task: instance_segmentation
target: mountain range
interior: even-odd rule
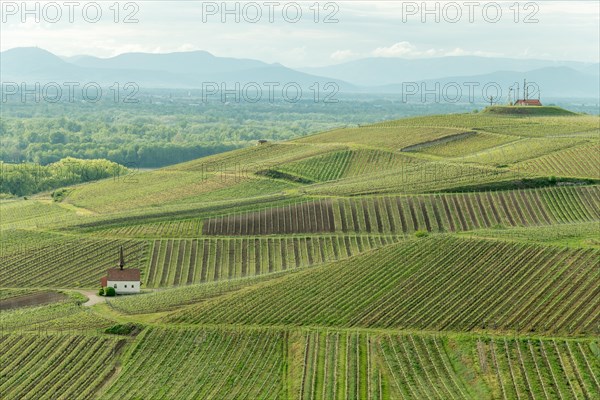
[[[524,79],[537,83],[543,96],[566,98],[581,97],[598,98],[600,94],[600,64],[569,61],[555,61],[490,57],[460,56],[417,59],[387,58],[367,58],[325,67],[292,69],[277,63],[270,64],[258,60],[218,57],[204,51],[181,52],[161,54],[147,53],[126,53],[110,58],[87,56],[61,57],[43,49],[30,47],[10,49],[0,53],[1,82],[96,82],[102,85],[111,85],[115,83],[135,82],[142,88],[198,89],[207,82],[225,83],[228,88],[239,82],[243,85],[252,81],[262,85],[266,82],[278,82],[281,86],[291,82],[297,83],[304,88],[309,88],[317,82],[321,85],[331,82],[336,83],[342,92],[354,93],[401,93],[407,82],[413,82],[430,88],[437,84],[477,82],[481,86],[493,82],[505,88]]]

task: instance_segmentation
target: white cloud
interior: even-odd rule
[[[359,56],[359,54],[354,52],[350,50],[337,50],[331,54],[330,58],[335,61],[343,61]]]
[[[395,57],[408,58],[431,57],[454,56],[465,56],[469,55],[482,56],[502,56],[502,54],[482,51],[472,51],[463,49],[458,47],[451,49],[438,49],[432,48],[420,50],[414,45],[407,41],[403,41],[394,44],[388,47],[379,47],[372,51],[372,55],[376,57]]]
[[[415,46],[410,43],[406,41],[402,41],[394,44],[388,47],[379,47],[372,51],[374,56],[379,57],[413,57],[421,55],[423,53],[418,52]]]
[[[338,24],[314,23],[312,11],[305,8],[305,18],[295,25],[282,20],[280,6],[275,23],[222,23],[217,15],[207,23],[202,23],[202,10],[198,2],[178,1],[177,7],[167,6],[165,1],[141,2],[138,24],[115,24],[109,11],[102,14],[107,18],[95,25],[80,20],[76,23],[36,24],[30,17],[24,25],[17,16],[1,27],[0,51],[19,46],[37,46],[64,56],[87,54],[106,57],[130,51],[159,52],[206,50],[218,56],[259,59],[268,62],[278,62],[291,67],[323,66],[364,57],[398,57],[411,58],[468,55],[575,60],[598,62],[600,36],[598,32],[600,2],[580,1],[539,1],[539,11],[536,15],[540,22],[535,24],[514,23],[512,11],[507,10],[501,23],[491,24],[481,19],[481,6],[474,25],[465,20],[457,24],[443,23],[422,23],[418,15],[405,24],[401,17],[401,1],[339,1]],[[506,8],[513,4],[515,0],[497,0]],[[521,8],[521,20],[530,12]],[[312,2],[301,2],[306,7]]]
[[[495,52],[479,51],[469,51],[458,47],[448,51],[441,51],[439,55],[448,56],[472,56],[493,57],[501,57],[506,55],[504,54]]]
[[[378,57],[401,57],[406,58],[429,57],[444,55],[445,51],[432,48],[423,50],[419,50],[416,46],[407,41],[403,41],[394,44],[388,47],[379,47],[372,51],[372,55]]]

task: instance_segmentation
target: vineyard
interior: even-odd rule
[[[74,212],[54,204],[38,201],[28,201],[24,202],[14,201],[9,202],[4,202],[0,208],[0,229],[2,232],[13,229],[19,229],[36,228],[42,226],[56,225],[75,220],[77,218]]]
[[[166,221],[140,225],[129,225],[122,227],[99,232],[97,233],[103,236],[132,237],[152,238],[156,237],[165,238],[172,237],[176,238],[187,237],[196,237],[201,235],[202,229],[202,222],[197,219],[181,219],[183,220]]]
[[[467,235],[478,237],[488,237],[500,239],[508,241],[523,241],[535,243],[566,246],[579,248],[584,247],[596,247],[600,246],[600,233],[597,220],[592,222],[576,223],[542,226],[507,229],[484,229],[467,233]]]
[[[2,231],[2,239],[0,242],[0,257],[8,256],[10,254],[41,247],[59,243],[66,238],[64,236],[59,234],[36,230],[10,229],[11,230]]]
[[[474,398],[465,382],[455,372],[441,340],[434,337],[416,335],[396,336],[346,332],[330,332],[316,331],[304,335],[303,360],[300,378],[293,380],[300,383],[300,387],[293,389],[298,392],[298,399],[347,399],[434,398],[444,399],[459,398]]]
[[[3,311],[0,315],[0,328],[2,332],[7,331],[16,330],[20,332],[27,331],[41,332],[54,331],[88,331],[106,327],[112,325],[114,321],[95,314],[90,309],[81,307],[74,299],[72,301],[57,303],[41,306],[21,308],[7,311]]]
[[[463,133],[462,128],[446,128],[442,126],[437,127],[427,126],[378,126],[359,127],[357,128],[348,128],[335,130],[304,138],[298,139],[294,142],[302,143],[329,144],[345,144],[350,143],[382,148],[388,150],[397,151],[409,146],[442,138],[448,136]]]
[[[345,259],[352,256],[400,240],[395,236],[308,236],[310,237],[268,238],[260,237],[239,239],[229,238],[224,239],[174,240],[158,240],[154,242],[150,259],[146,283],[146,287],[178,286],[255,276],[325,263]]]
[[[295,233],[312,233],[331,232],[335,231],[332,206],[331,202],[322,200],[307,202],[270,209],[266,209],[256,212],[249,212],[237,215],[229,215],[225,217],[207,219],[203,224],[203,235],[234,235],[288,234]]]
[[[44,192],[27,199],[0,200],[0,399],[265,399],[348,400],[428,399],[579,400],[600,398],[600,275],[600,185],[597,116],[578,115],[552,106],[516,114],[497,107],[477,113],[417,117],[333,130],[284,142],[268,142],[152,171],[133,171],[127,176],[72,186],[60,198]],[[140,294],[109,296],[99,293],[100,278],[119,263],[119,249],[123,248],[126,269],[140,269],[142,289]]]
[[[578,138],[557,138],[550,140],[543,138],[522,138],[502,145],[496,146],[485,150],[463,155],[460,159],[461,162],[477,163],[496,166],[511,165],[516,163],[533,159],[558,151],[566,149],[586,142]]]
[[[248,179],[254,179],[253,173],[285,161],[289,162],[327,152],[337,148],[336,146],[316,146],[296,144],[266,144],[268,145],[234,151],[149,172],[137,172],[120,179],[110,179],[101,181],[92,185],[83,185],[74,190],[67,200],[70,204],[99,213],[113,213],[142,208],[157,207],[167,204],[189,203],[197,199],[201,201],[203,197],[222,190],[245,184]]]
[[[106,269],[115,265],[118,259],[119,250],[122,245],[129,264],[133,267],[141,267],[145,265],[147,254],[148,242],[131,240],[87,239],[64,239],[59,245],[51,244],[45,246],[29,248],[0,257],[2,267],[0,271],[0,286],[19,287],[98,287],[100,278],[106,274]]]
[[[517,168],[534,173],[558,176],[600,179],[600,144],[597,142],[574,147],[561,151],[556,152],[516,165]]]
[[[488,132],[527,137],[543,137],[552,138],[556,136],[598,136],[598,116],[567,115],[563,116],[541,116],[524,117],[511,115],[505,116],[498,116],[485,113],[480,114],[436,115],[401,119],[392,121],[387,121],[366,126],[365,128],[396,129],[414,129],[418,127],[446,127],[458,129],[478,129]]]
[[[0,341],[3,350],[0,356],[0,397],[4,399],[90,399],[108,377],[112,374],[114,367],[114,358],[125,344],[124,340],[95,336],[53,334],[45,335],[21,334],[1,334]]]
[[[590,399],[600,397],[600,386],[598,382],[600,367],[598,360],[598,348],[596,343],[583,343],[570,340],[508,339],[485,338],[477,341],[477,350],[480,367],[492,386],[499,388],[495,394],[499,397],[514,399],[525,398],[542,399],[546,398],[567,399]]]
[[[316,182],[331,181],[349,177],[373,173],[384,170],[394,169],[403,165],[408,165],[417,163],[421,160],[404,156],[395,152],[367,149],[347,150],[310,158],[298,162],[279,165],[273,169]]]
[[[148,314],[176,309],[188,304],[194,304],[239,290],[247,286],[272,279],[282,275],[284,271],[277,273],[273,273],[266,275],[204,283],[144,293],[138,296],[119,297],[106,301],[111,308],[125,314]]]
[[[167,323],[214,323],[276,325],[282,324],[436,330],[467,331],[488,330],[586,334],[597,333],[600,316],[600,301],[597,271],[598,249],[572,250],[481,240],[470,240],[442,237],[423,239],[389,246],[351,260],[305,271],[258,285],[251,291],[208,302],[179,311],[166,318]],[[260,307],[268,298],[274,304],[268,308]]]
[[[195,329],[169,329],[149,328],[123,358],[123,368],[118,378],[100,397],[108,399],[119,398],[127,399],[146,398],[160,396],[183,399],[218,398],[274,399],[281,398],[283,361],[282,356],[284,335],[280,332],[273,332],[268,330],[250,331],[230,331]],[[160,353],[150,350],[160,348]]]
[[[535,190],[525,190],[468,194],[435,194],[424,196],[371,197],[340,199],[326,202],[322,200],[279,208],[209,219],[204,222],[204,235],[239,235],[331,232],[382,233],[409,233],[421,230],[433,232],[454,232],[501,226],[507,227],[544,225],[582,221],[592,221],[600,218],[600,187],[565,187]]]
[[[505,168],[494,168],[478,165],[437,160],[428,162],[416,162],[402,165],[398,168],[381,170],[376,173],[356,176],[337,181],[335,185],[325,182],[308,186],[305,190],[308,194],[320,196],[347,196],[407,193],[415,194],[420,193],[432,193],[476,186],[514,181],[518,181],[524,177],[521,173]]]

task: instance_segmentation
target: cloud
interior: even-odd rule
[[[431,48],[423,50],[419,50],[416,46],[407,41],[403,41],[394,44],[388,47],[379,47],[372,51],[372,55],[376,57],[398,57],[407,58],[430,57],[457,56],[475,55],[476,56],[502,56],[502,54],[482,51],[471,51],[460,48],[449,49],[439,49]]]
[[[468,51],[461,48],[455,48],[448,51],[440,51],[439,55],[444,56],[471,56],[492,57],[501,57],[506,55],[504,54],[495,52],[479,51]]]
[[[331,54],[330,58],[335,61],[343,61],[359,56],[359,54],[354,52],[350,50],[337,50]]]
[[[373,50],[372,54],[377,57],[409,57],[413,56],[420,55],[415,46],[410,43],[406,41],[402,41],[394,44],[388,47],[379,47]]]

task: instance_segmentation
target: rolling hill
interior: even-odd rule
[[[158,88],[180,89],[203,88],[203,84],[213,82],[234,85],[239,82],[241,86],[249,83],[280,82],[282,86],[290,82],[296,83],[306,90],[317,82],[323,84],[333,82],[345,90],[353,91],[353,85],[340,80],[325,78],[297,71],[278,64],[268,64],[260,61],[217,57],[205,52],[171,53],[166,54],[128,53],[106,59],[89,56],[76,57],[64,60],[43,49],[35,48],[13,48],[1,53],[0,62],[3,82],[79,82],[83,84],[93,82],[103,85],[110,86],[117,82],[121,83],[134,82],[141,88],[151,89]]]
[[[544,97],[598,99],[599,65],[589,63],[465,56],[417,59],[387,58],[368,58],[321,68],[290,68],[277,63],[271,64],[257,60],[219,57],[204,51],[179,52],[159,54],[145,53],[125,53],[111,58],[102,58],[86,55],[62,58],[40,48],[14,48],[1,52],[0,62],[2,82],[96,82],[102,85],[110,86],[116,83],[136,82],[141,89],[167,88],[172,89],[201,89],[205,83],[216,82],[226,84],[229,88],[237,83],[243,86],[250,83],[278,82],[281,87],[289,83],[297,83],[307,92],[312,94],[316,82],[322,89],[325,84],[334,83],[339,91],[347,93],[402,94],[406,92],[405,83],[424,85],[431,88],[438,84],[442,87],[450,83],[460,85],[465,92],[461,102],[470,102],[468,84],[479,83],[479,91],[487,84],[498,84],[503,90],[524,79],[538,84]],[[476,103],[486,103],[487,99],[477,94]],[[456,96],[452,89],[445,93],[451,100]],[[503,93],[502,100],[506,99],[509,93]],[[325,88],[324,93],[332,93]],[[265,85],[262,90],[269,91]]]
[[[5,398],[65,398],[398,399],[592,399],[600,396],[600,348],[597,341],[600,318],[598,259],[600,248],[600,177],[597,170],[599,118],[552,108],[527,113],[495,108],[478,113],[423,116],[328,131],[285,142],[270,142],[134,175],[68,187],[65,198],[54,202],[49,193],[0,202],[0,303],[41,293],[62,292],[58,302],[4,311],[0,315],[0,397]],[[123,247],[126,268],[140,268],[143,294],[110,298],[96,297],[100,277],[118,262]]]

